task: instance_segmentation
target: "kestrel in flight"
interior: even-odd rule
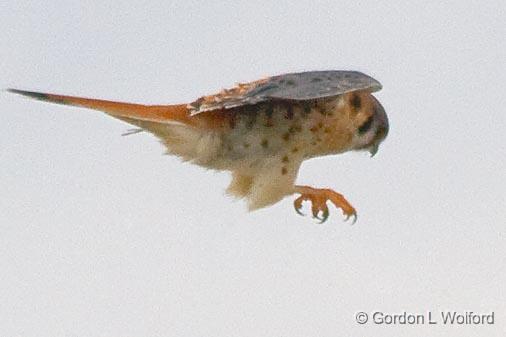
[[[373,156],[388,133],[388,120],[382,105],[371,93],[381,89],[381,84],[373,78],[357,71],[311,71],[275,76],[248,83],[243,83],[215,94],[202,97],[189,104],[165,105],[143,105],[11,89],[9,91],[45,101],[88,108],[102,111],[113,117],[134,125],[157,136],[166,147],[169,153],[206,168],[232,172],[232,180],[227,189],[228,194],[240,198],[246,198],[250,211],[271,205],[292,194],[301,194],[293,203],[298,214],[304,200],[312,202],[312,215],[325,222],[329,215],[327,200],[342,210],[347,219],[352,215],[356,220],[356,211],[342,195],[331,190],[295,185],[296,177],[302,161],[315,157],[336,154],[352,150],[368,150]]]

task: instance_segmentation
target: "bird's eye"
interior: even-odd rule
[[[358,129],[359,134],[362,134],[368,131],[370,128],[372,124],[373,120],[373,116],[370,116]]]

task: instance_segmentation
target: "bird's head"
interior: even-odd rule
[[[345,98],[356,113],[354,119],[354,133],[352,143],[352,150],[365,150],[370,152],[373,157],[378,150],[380,144],[387,136],[389,129],[389,125],[387,116],[383,107],[373,95],[367,92],[360,93],[351,93]]]

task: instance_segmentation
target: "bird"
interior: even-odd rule
[[[231,172],[232,179],[226,191],[231,196],[240,199],[244,198],[250,211],[270,206],[290,195],[298,195],[293,204],[296,211],[302,215],[303,202],[310,201],[312,216],[324,223],[329,217],[328,201],[342,211],[346,221],[352,216],[355,223],[357,217],[356,210],[343,195],[328,188],[318,188],[295,183],[299,169],[303,161],[316,157],[339,154],[349,151],[369,151],[373,157],[389,131],[388,119],[384,108],[372,93],[381,89],[382,85],[375,79],[361,72],[348,70],[324,70],[288,73],[264,78],[250,82],[241,83],[212,95],[203,96],[190,103],[163,105],[146,105],[30,91],[11,88],[7,90],[13,93],[48,102],[98,110],[138,128],[126,134],[144,131],[154,134],[166,148],[168,154],[208,169]]]

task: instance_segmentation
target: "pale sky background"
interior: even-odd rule
[[[506,336],[506,1],[240,1],[215,3],[190,1],[4,1],[0,6],[0,88],[11,87],[144,103],[183,103],[237,83],[284,72],[333,69],[361,70],[382,82],[384,89],[376,94],[388,113],[392,129],[374,159],[361,152],[315,159],[303,164],[298,183],[334,188],[344,194],[360,212],[355,226],[343,223],[340,211],[334,209],[324,226],[294,213],[291,197],[267,209],[247,214],[244,203],[231,201],[223,192],[229,181],[229,174],[207,171],[164,155],[162,146],[149,133],[120,137],[130,126],[98,112],[31,101],[2,91],[0,100],[0,336],[123,336],[319,336]],[[420,313],[445,310],[495,313],[495,326],[390,326],[355,323],[355,312]]]

